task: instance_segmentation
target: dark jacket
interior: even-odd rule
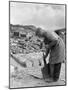
[[[52,64],[60,63],[64,61],[65,59],[65,46],[63,41],[61,37],[60,37],[54,32],[47,32],[47,34],[44,34],[44,38],[45,38],[49,39],[48,40],[49,49],[51,50],[50,55],[49,63]],[[47,39],[44,39],[44,44],[45,42],[45,40]]]

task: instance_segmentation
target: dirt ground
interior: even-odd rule
[[[33,71],[33,69],[30,69],[30,70],[32,70],[32,71],[29,71],[29,69],[25,69],[21,67],[20,65],[17,64],[13,59],[12,62],[10,62],[11,65],[13,64],[13,65],[19,66],[19,71],[18,72],[15,72],[15,74],[12,75],[10,74],[10,88],[20,88],[21,86],[23,89],[24,87],[38,87],[38,86],[55,86],[55,85],[65,85],[65,83],[66,81],[65,81],[65,63],[62,64],[60,76],[59,80],[57,82],[51,82],[51,83],[48,83],[44,81],[44,79],[42,79],[43,77],[42,76],[41,70],[36,68],[36,71],[34,67],[34,71]],[[34,78],[30,73],[27,73],[27,72],[30,72],[34,74],[34,71],[35,71],[35,74],[38,74],[38,76],[39,78]],[[33,72],[32,72],[33,71]]]

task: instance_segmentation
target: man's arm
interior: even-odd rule
[[[49,53],[53,46],[54,47],[57,43],[56,39],[54,42],[53,40],[50,44],[49,42],[49,45],[46,45],[47,51],[46,49],[47,53],[46,51],[46,57],[47,57]]]
[[[45,58],[48,56],[50,49],[48,45],[46,46],[46,50],[47,48]]]
[[[50,49],[56,45],[57,44],[57,40],[53,40],[55,41],[51,41],[49,44],[49,49]]]
[[[43,42],[41,42],[40,44],[40,48],[41,50],[43,46]]]

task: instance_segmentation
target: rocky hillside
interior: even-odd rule
[[[40,50],[40,44],[41,46],[42,39],[36,36],[35,37],[35,33],[36,27],[32,26],[24,26],[14,25],[10,25],[10,49],[12,53],[27,53],[36,52]],[[44,48],[44,47],[43,46],[43,48]]]

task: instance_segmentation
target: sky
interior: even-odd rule
[[[14,24],[27,25],[35,25],[36,27],[40,27],[47,30],[51,30],[65,28],[65,5],[61,5],[49,4],[43,4],[29,3],[25,3],[11,2],[10,5],[10,23],[16,25]]]

